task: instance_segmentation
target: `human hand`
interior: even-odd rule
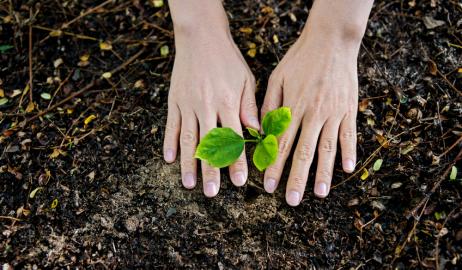
[[[312,163],[316,147],[318,151],[318,161],[314,189],[315,195],[322,198],[326,197],[329,192],[332,179],[338,137],[340,141],[343,170],[348,173],[354,172],[356,160],[356,117],[358,100],[357,56],[365,25],[360,27],[357,31],[351,28],[344,32],[335,31],[325,26],[320,18],[308,23],[298,41],[293,45],[273,72],[269,80],[268,87],[262,110],[262,116],[267,112],[282,106],[289,106],[292,110],[292,122],[289,128],[283,136],[279,138],[279,153],[277,161],[266,170],[264,178],[264,187],[267,192],[274,192],[280,180],[284,166],[295,139],[299,126],[301,126],[301,134],[295,150],[291,169],[286,189],[286,200],[289,205],[296,206],[301,202],[305,189],[310,167]]]
[[[194,29],[182,27],[175,30],[176,55],[172,75],[168,101],[168,116],[164,144],[164,157],[167,162],[174,162],[178,151],[178,140],[181,148],[181,164],[182,182],[185,188],[191,189],[195,187],[197,180],[197,161],[194,157],[199,134],[201,138],[219,122],[224,127],[230,127],[242,135],[241,121],[246,126],[258,129],[259,125],[255,100],[255,79],[240,52],[233,41],[228,27],[217,27],[217,25],[203,26],[194,23]],[[208,197],[216,196],[220,186],[220,170],[201,162],[204,194]],[[234,185],[241,186],[245,184],[248,174],[245,151],[236,162],[228,168]]]

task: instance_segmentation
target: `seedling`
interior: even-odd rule
[[[245,143],[256,143],[256,147],[253,156],[253,162],[259,171],[263,171],[276,161],[278,152],[278,143],[277,138],[285,132],[291,121],[291,112],[289,107],[282,107],[266,114],[262,121],[263,135],[253,128],[246,128],[253,139],[246,139],[239,135],[232,129],[227,127],[221,128],[214,128],[205,135],[200,142],[196,150],[195,157],[206,162],[212,166],[218,168],[226,167],[232,164],[239,158],[243,151]]]

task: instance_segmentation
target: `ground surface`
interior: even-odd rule
[[[298,208],[288,207],[284,201],[282,188],[273,196],[262,191],[262,175],[251,170],[249,183],[244,188],[234,188],[226,178],[218,197],[212,200],[204,198],[199,190],[187,191],[180,187],[179,164],[167,165],[160,159],[169,79],[174,55],[172,27],[167,6],[155,7],[151,1],[0,1],[0,98],[4,104],[0,105],[0,263],[17,268],[57,268],[74,267],[103,269],[126,268],[287,268],[436,268],[460,269],[462,265],[462,183],[449,181],[448,173],[461,150],[462,118],[461,72],[462,62],[462,6],[458,0],[406,1],[376,1],[359,57],[360,103],[358,121],[358,172],[351,178],[336,167],[334,183],[335,187],[328,199],[320,200],[309,194]],[[233,34],[258,79],[258,99],[262,101],[267,78],[276,62],[296,39],[309,12],[303,1],[225,1]],[[380,170],[373,172],[372,167],[378,158],[384,160]],[[256,57],[247,56],[251,43],[256,44]],[[360,180],[364,168],[371,173],[365,180]],[[162,57],[160,48],[167,45],[169,54]],[[112,76],[101,80],[101,74],[110,71]],[[273,35],[278,35],[279,43],[274,43]]]

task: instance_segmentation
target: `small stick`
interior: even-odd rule
[[[0,219],[8,219],[14,221],[23,221],[20,219],[8,216],[0,216]]]
[[[33,101],[33,80],[32,61],[32,24],[30,21],[29,30],[29,95],[30,101],[28,102],[32,103]],[[32,9],[30,9],[30,20],[32,17]]]
[[[108,0],[95,7],[89,9],[75,18],[70,21],[63,24],[61,28],[62,29],[69,27],[72,24],[84,17],[90,14],[95,12],[97,10],[103,7],[111,2],[112,2],[112,0]]]

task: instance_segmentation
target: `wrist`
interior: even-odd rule
[[[346,45],[359,46],[364,35],[369,14],[372,7],[373,0],[319,0],[314,2],[313,6],[310,12],[309,18],[303,31],[302,36],[312,35],[313,33],[320,35],[330,41],[338,41]]]
[[[229,26],[225,11],[220,0],[204,0],[199,4],[194,0],[170,0],[169,5],[171,12],[175,35],[175,39],[184,37],[189,38],[197,36],[202,36],[203,34],[218,35],[228,34],[229,30]]]

